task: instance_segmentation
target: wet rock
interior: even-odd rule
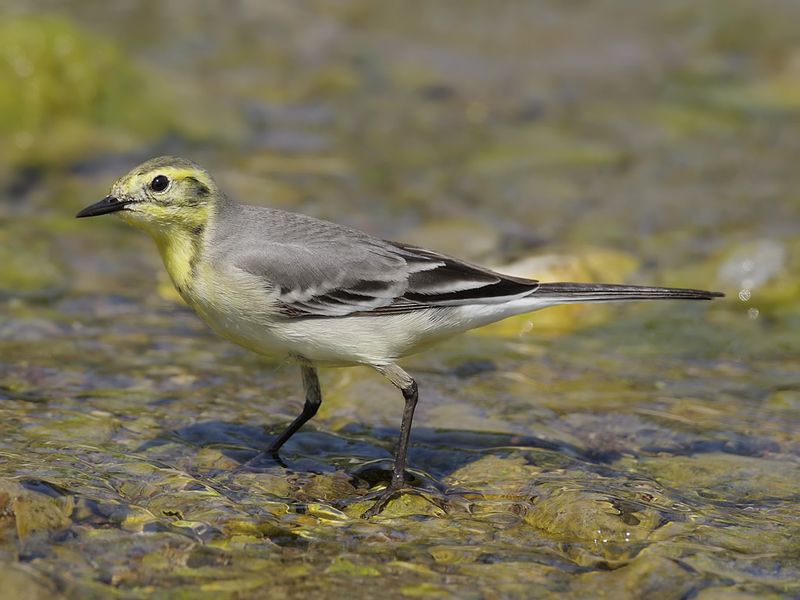
[[[640,451],[642,443],[650,445],[657,443],[661,446],[672,445],[678,433],[648,422],[634,415],[628,415],[585,413],[570,413],[559,424],[563,424],[572,435],[581,442],[585,451],[592,459],[604,462],[612,462],[624,454]]]
[[[541,472],[540,468],[532,465],[522,456],[499,457],[493,454],[488,454],[463,466],[448,477],[448,482],[452,485],[468,488],[479,489],[488,494],[491,488],[504,492],[520,491],[522,487],[527,485]]]
[[[636,542],[645,540],[662,522],[662,515],[640,503],[634,504],[621,499],[595,492],[563,489],[541,490],[537,488],[534,492],[539,494],[525,516],[525,522],[559,539],[567,541],[590,541],[597,545],[619,542]]]
[[[377,520],[387,519],[406,518],[423,515],[428,516],[445,517],[446,511],[440,504],[439,497],[418,491],[412,491],[407,493],[402,493],[388,502],[380,514],[373,518]],[[372,507],[376,498],[369,500],[359,500],[347,506],[345,513],[354,518],[359,518],[364,512]]]
[[[497,561],[486,560],[478,562],[458,565],[458,573],[465,576],[472,582],[471,589],[478,592],[478,597],[495,598],[522,598],[545,597],[562,594],[570,578],[557,568],[550,565],[528,562],[523,560]]]
[[[708,544],[734,552],[740,555],[763,555],[772,553],[782,556],[793,556],[800,550],[800,524],[785,522],[779,524],[779,520],[770,528],[753,529],[751,520],[744,516],[739,524],[716,525],[712,524],[698,526],[693,534]]]
[[[28,431],[29,435],[42,439],[46,439],[52,443],[56,441],[67,443],[76,439],[80,439],[82,444],[99,443],[109,440],[120,425],[119,420],[109,413],[102,411],[91,413],[76,411],[63,411],[56,417],[46,421],[42,421],[30,427]]]
[[[571,588],[578,596],[601,598],[626,598],[639,599],[658,598],[668,600],[685,598],[693,588],[701,579],[690,567],[679,561],[657,556],[643,554],[626,566],[609,572],[602,571],[589,573],[580,576]]]
[[[325,570],[326,573],[344,575],[350,577],[371,577],[380,576],[380,571],[373,566],[363,564],[363,560],[358,556],[354,556],[349,559],[346,555],[341,555],[335,559]]]
[[[476,547],[453,545],[437,545],[428,549],[428,551],[436,562],[440,564],[460,564],[473,562],[479,557],[480,549]]]
[[[800,493],[800,468],[795,464],[777,459],[760,458],[711,452],[707,454],[699,454],[692,456],[677,456],[642,459],[640,468],[651,475],[661,484],[675,488],[690,490],[703,497],[736,502],[752,502],[767,498],[788,497]]]
[[[317,501],[329,501],[346,499],[353,497],[356,491],[348,474],[342,471],[338,471],[332,475],[315,474],[301,479],[296,493],[302,498]]]
[[[65,597],[58,591],[57,584],[29,565],[0,563],[0,579],[2,583],[4,596],[16,600],[57,600]]]
[[[760,586],[733,585],[729,586],[716,586],[704,588],[693,598],[696,600],[780,600],[784,595],[777,593],[768,593]]]
[[[326,400],[321,407],[319,417],[325,420],[335,421],[337,429],[348,423],[356,422],[365,425],[398,427],[398,419],[401,413],[401,398],[396,390],[383,378],[365,369],[344,369],[335,372],[335,382],[327,387]]]
[[[71,494],[58,492],[56,488],[48,486],[21,485],[14,481],[6,479],[0,479],[0,514],[13,515],[18,539],[23,546],[28,538],[36,534],[47,533],[68,527],[71,523],[71,517],[74,507],[74,499]]]
[[[425,421],[428,426],[435,428],[471,431],[476,433],[501,431],[506,426],[506,422],[501,418],[492,416],[486,411],[467,402],[441,402],[426,411]],[[438,446],[444,446],[446,442],[445,438],[440,441],[435,439],[429,440]]]

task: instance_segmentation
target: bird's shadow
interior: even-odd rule
[[[282,467],[291,473],[331,473],[344,470],[355,483],[368,486],[390,480],[394,447],[400,434],[397,428],[374,428],[351,424],[334,433],[317,430],[307,425],[285,444],[278,459],[261,455],[280,431],[279,427],[273,428],[222,421],[204,421],[168,432],[143,444],[138,450],[144,451],[170,443],[178,443],[197,448],[214,448],[237,463],[243,472]],[[595,462],[580,449],[568,443],[552,441],[533,436],[477,431],[415,427],[412,433],[412,445],[409,452],[409,473],[421,486],[443,489],[442,479],[467,465],[489,455],[507,456],[513,453],[554,454],[564,458]]]
[[[283,424],[263,426],[216,420],[196,423],[176,430],[166,431],[141,445],[137,450],[146,452],[159,447],[175,443],[196,449],[213,448],[237,464],[233,468],[241,472],[282,469],[289,472],[327,474],[344,471],[360,484],[369,486],[390,479],[394,451],[399,435],[399,429],[388,427],[370,427],[354,423],[334,432],[317,429],[313,423],[307,424],[284,445],[278,458],[262,454],[281,431]],[[638,448],[616,445],[607,447],[590,444],[580,447],[563,440],[551,440],[531,435],[423,427],[414,427],[409,452],[409,471],[436,487],[445,487],[438,483],[467,465],[488,456],[504,458],[513,454],[546,469],[575,466],[598,473],[610,473],[621,454],[655,454],[692,455],[715,452],[757,456],[777,448],[743,436],[708,440],[686,439],[683,444],[661,445],[655,442]]]
[[[274,494],[273,500],[287,502],[300,512],[316,497],[340,509],[372,498],[391,478],[394,450],[399,434],[398,429],[351,424],[334,432],[319,430],[309,423],[283,446],[279,460],[263,453],[282,430],[281,425],[262,426],[215,420],[200,422],[175,430],[165,431],[141,445],[138,451],[159,457],[160,464],[170,464],[170,444],[184,458],[196,452],[198,459],[180,468],[236,502],[250,502],[254,482],[247,474],[269,473],[261,482],[275,481],[271,477],[285,477],[290,486],[273,492],[261,487],[261,493]],[[621,454],[690,454],[720,452],[749,455],[764,450],[757,444],[732,444],[731,440],[690,440],[676,446],[629,447],[625,445],[606,448],[590,445],[583,448],[562,440],[550,440],[532,435],[424,427],[413,429],[406,477],[408,488],[445,512],[463,509],[467,510],[490,489],[497,489],[491,482],[499,477],[504,482],[510,478],[502,496],[508,500],[528,502],[532,487],[520,485],[520,476],[533,486],[569,472],[588,473],[594,483],[599,476],[609,480],[627,477],[614,464]],[[489,457],[514,460],[506,463],[489,460],[485,465],[459,473],[465,467]],[[627,499],[625,491],[610,489],[609,498]],[[203,449],[213,449],[217,452],[200,459]],[[322,483],[318,475],[333,476],[328,483]],[[536,469],[518,468],[520,460]],[[351,488],[341,488],[342,474]],[[230,460],[207,460],[215,454]]]

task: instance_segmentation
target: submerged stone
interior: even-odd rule
[[[7,479],[0,479],[0,514],[13,516],[17,537],[22,547],[28,538],[38,533],[48,533],[68,527],[71,523],[71,517],[74,507],[74,497],[69,494],[62,494],[56,491],[47,494],[49,487],[40,487],[41,491],[37,491],[37,486],[29,486],[29,489],[15,481]]]
[[[662,517],[657,511],[647,507],[641,503],[637,504],[597,492],[556,489],[547,491],[535,499],[525,515],[525,522],[561,540],[568,541],[592,541],[596,546],[616,542],[637,542],[645,540],[661,523]]]
[[[16,600],[58,600],[65,597],[58,589],[56,583],[29,565],[0,563],[0,580],[2,584],[4,596]]]
[[[612,571],[601,571],[588,573],[580,576],[571,588],[578,596],[610,599],[625,598],[640,599],[657,598],[667,600],[678,600],[687,596],[698,580],[697,574],[681,562],[658,556],[643,554],[626,566]]]
[[[781,460],[713,452],[706,454],[698,454],[691,456],[676,456],[645,458],[641,460],[640,469],[652,475],[659,483],[675,488],[691,490],[692,495],[699,495],[706,498],[737,502],[749,502],[778,497],[791,497],[800,493],[800,468],[797,464]]]

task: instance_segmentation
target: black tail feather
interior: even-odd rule
[[[692,289],[610,284],[556,282],[554,283],[541,283],[531,295],[537,297],[558,297],[573,302],[600,302],[634,300],[667,299],[698,300],[710,300],[725,295],[720,292]]]

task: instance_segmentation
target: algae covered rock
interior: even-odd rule
[[[678,599],[686,597],[692,588],[697,576],[690,568],[675,560],[643,553],[627,566],[611,571],[599,571],[587,573],[581,576],[573,587],[580,597],[611,598],[647,598]]]
[[[13,598],[17,600],[55,600],[66,597],[57,591],[57,585],[28,565],[18,564],[0,564],[0,580],[3,584],[3,593],[6,598]]]
[[[500,457],[492,454],[488,454],[463,466],[451,474],[448,479],[448,483],[459,487],[481,489],[484,494],[490,494],[494,493],[507,495],[522,494],[522,490],[541,472],[541,468],[531,464],[522,456]]]
[[[645,540],[661,523],[661,515],[656,511],[643,505],[624,501],[601,493],[566,489],[556,489],[547,492],[536,499],[525,517],[527,523],[565,541],[590,541],[601,544],[613,542],[635,542]]]
[[[73,496],[58,487],[39,480],[26,480],[19,482],[9,479],[0,479],[0,515],[12,517],[19,545],[24,545],[27,539],[36,534],[47,533],[68,527],[72,522],[70,517],[75,506]]]
[[[643,459],[640,464],[641,470],[648,473],[662,485],[683,489],[689,489],[705,498],[719,498],[727,501],[750,502],[766,498],[781,497],[793,497],[800,492],[800,467],[790,462],[765,458],[742,456],[718,452],[689,456],[654,457]]]

